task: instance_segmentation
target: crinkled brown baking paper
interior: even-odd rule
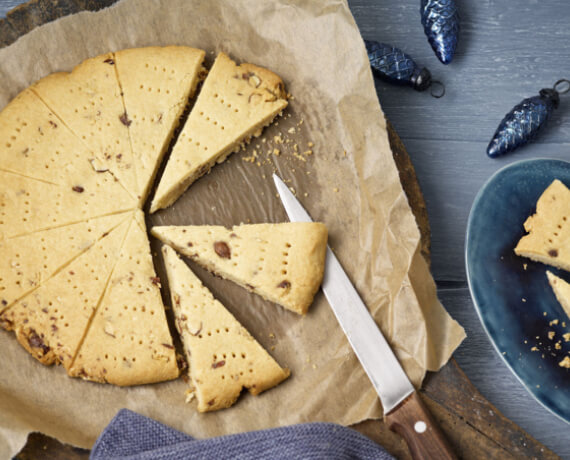
[[[68,70],[86,58],[112,50],[138,46],[180,44],[207,49],[209,65],[217,52],[223,50],[235,59],[265,66],[280,74],[294,98],[283,117],[252,144],[193,185],[173,207],[148,218],[148,224],[237,224],[241,222],[281,222],[287,220],[270,178],[274,169],[289,183],[314,219],[328,224],[330,243],[415,384],[420,385],[426,371],[440,369],[464,337],[463,329],[447,315],[437,299],[434,282],[418,250],[419,233],[403,191],[389,147],[385,121],[378,102],[362,39],[346,4],[342,1],[250,1],[124,0],[109,9],[95,13],[81,13],[38,28],[0,52],[0,108],[34,81],[54,71]],[[215,294],[271,353],[283,365],[292,369],[292,376],[279,386],[255,398],[245,393],[233,408],[209,414],[197,414],[194,403],[184,404],[186,385],[182,380],[127,389],[68,378],[62,368],[46,368],[34,360],[18,345],[12,333],[0,331],[0,457],[7,458],[22,446],[29,431],[38,430],[74,445],[88,447],[120,408],[126,407],[156,419],[199,438],[308,421],[332,421],[347,425],[382,415],[380,403],[321,292],[305,318],[264,301],[229,282],[218,279],[191,265]],[[309,150],[308,142],[315,143],[305,162],[293,155],[295,143],[300,153]],[[161,259],[156,257],[158,273],[165,280]],[[255,149],[258,155],[253,164],[247,161]],[[279,148],[280,156],[265,154]],[[284,144],[273,138],[281,134]]]

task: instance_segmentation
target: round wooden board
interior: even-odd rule
[[[451,442],[460,458],[469,459],[492,458],[531,458],[554,459],[558,457],[505,417],[476,390],[453,359],[437,373],[429,374],[420,393],[424,401]],[[0,19],[0,48],[7,46],[36,27],[64,16],[86,10],[95,11],[113,4],[117,0],[33,0],[10,11],[5,19]],[[388,122],[388,133],[394,159],[399,171],[403,187],[421,232],[421,251],[429,264],[430,248],[430,229],[425,201],[418,182],[413,165],[404,145],[392,125]],[[40,433],[31,433],[25,446],[15,458],[20,460],[41,458],[58,459],[87,459],[90,451],[72,447]],[[353,427],[382,445],[397,458],[406,459],[411,458],[404,441],[388,429],[382,421],[367,420]]]
[[[430,249],[431,235],[429,221],[426,204],[416,176],[415,170],[404,144],[390,122],[387,122],[389,141],[394,160],[398,169],[402,185],[419,228],[421,236],[421,252],[429,265],[430,259]]]

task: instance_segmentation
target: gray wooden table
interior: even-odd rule
[[[570,3],[566,0],[485,0],[477,1],[457,0],[462,16],[460,42],[454,62],[448,66],[440,65],[427,42],[419,18],[419,0],[350,0],[349,4],[364,37],[392,44],[401,48],[431,70],[435,78],[445,82],[448,94],[438,101],[428,95],[378,82],[377,91],[384,111],[403,140],[415,166],[427,203],[432,230],[432,271],[438,284],[440,298],[449,311],[467,330],[468,337],[455,354],[458,363],[482,394],[509,418],[563,458],[570,459],[570,426],[551,414],[533,399],[496,354],[477,317],[467,287],[464,265],[464,239],[467,219],[471,204],[479,188],[494,171],[513,161],[538,157],[570,159],[570,94],[562,99],[561,107],[554,115],[540,140],[515,154],[494,160],[487,158],[485,149],[499,121],[512,106],[561,78],[570,78]],[[0,0],[0,17],[23,1],[19,0]]]

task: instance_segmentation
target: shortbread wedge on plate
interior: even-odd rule
[[[545,190],[537,201],[535,214],[527,218],[523,227],[529,233],[521,238],[514,250],[517,255],[524,256],[536,261],[570,271],[570,190],[559,180],[554,180]]]
[[[567,315],[570,321],[570,284],[561,278],[555,275],[549,271],[546,272],[548,279],[549,283],[558,301]]]

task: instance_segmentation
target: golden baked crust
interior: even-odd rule
[[[97,218],[83,222],[29,234],[14,238],[0,241],[0,252],[3,258],[0,271],[0,313],[20,298],[33,290],[38,286],[91,247],[127,218],[130,213],[121,213]]]
[[[95,157],[92,153],[37,96],[31,89],[26,89],[13,99],[0,113],[0,147],[0,169],[29,178],[40,180],[61,186],[78,185],[90,180],[95,174],[91,161]]]
[[[0,265],[0,326],[13,331],[24,348],[43,364],[62,364],[71,376],[120,385],[133,385],[175,379],[179,372],[156,277],[141,208],[180,117],[203,75],[204,50],[174,46],[131,49],[89,58],[70,71],[49,75],[22,92],[0,114],[0,198],[0,249],[8,262]],[[175,193],[181,193],[189,183],[263,128],[287,105],[282,80],[268,70],[249,64],[238,66],[223,53],[218,57],[191,118],[183,134],[179,150],[183,155],[190,136],[210,150],[190,176],[184,172],[183,184],[174,184]],[[272,371],[260,379],[242,379],[254,394],[279,382],[289,374],[255,347],[250,352],[263,355]],[[198,137],[191,133],[209,123]],[[250,335],[240,330],[238,341]],[[173,154],[175,175],[179,169]],[[181,178],[170,176],[163,183]]]
[[[176,319],[176,326],[181,336],[187,355],[191,380],[198,403],[198,411],[204,412],[227,408],[234,404],[245,386],[251,394],[256,395],[280,383],[290,375],[289,370],[281,368],[277,363],[220,302],[215,299],[211,293],[192,272],[170,247],[165,245],[162,250],[168,276],[173,308]]]
[[[188,47],[152,47],[109,53],[86,60],[69,72],[49,75],[19,94],[0,114],[0,203],[0,249],[10,263],[0,264],[0,325],[14,331],[19,341],[33,356],[45,364],[62,363],[71,375],[124,385],[172,379],[179,373],[152,262],[140,206],[180,116],[199,79],[204,52]],[[125,305],[132,308],[129,322],[120,323],[116,341],[105,342],[95,333],[105,312],[114,311],[114,321],[126,314],[114,310]],[[106,356],[133,359],[102,368],[100,352],[104,348]],[[138,345],[142,341],[144,350],[129,343],[136,333]],[[78,348],[83,342],[80,360],[73,366]],[[141,329],[132,331],[133,324]]]
[[[97,217],[132,210],[133,206],[133,200],[109,175],[95,175],[90,178],[74,185],[58,185],[38,180],[27,178],[23,176],[0,170],[0,239],[6,239],[34,232],[65,226]]]
[[[93,319],[90,324],[76,357],[69,371],[70,375],[88,380],[125,386],[158,382],[177,378],[179,374],[174,348],[169,330],[161,297],[159,281],[155,273],[142,211],[136,211],[117,262]]]
[[[123,95],[138,185],[137,189],[142,203],[145,199],[175,129],[189,99],[194,96],[205,54],[203,50],[180,46],[148,47],[122,50],[114,53],[114,61]]]
[[[98,241],[95,245],[37,288],[8,308],[0,315],[2,325],[6,328],[14,330],[21,345],[38,360],[44,364],[60,363],[69,369],[111,274],[130,224],[129,218],[107,235]]]
[[[231,230],[221,226],[206,226],[154,227],[151,231],[153,235],[212,272],[224,278],[228,279],[265,298],[299,314],[305,315],[323,279],[327,237],[327,230],[323,223],[282,223],[280,224],[258,224],[234,226]]]
[[[251,64],[238,65],[222,52],[217,58],[204,83],[196,102],[171,154],[151,204],[150,212],[170,206],[193,182],[207,172],[217,163],[223,162],[229,154],[236,151],[253,136],[259,136],[264,126],[268,125],[287,105],[283,82],[277,75],[270,71]]]
[[[106,169],[99,169],[96,157],[41,100],[31,89],[25,89],[0,114],[0,135],[3,140],[0,144],[0,239],[73,224],[96,217],[133,209],[137,205],[134,200]]]
[[[98,162],[100,170],[109,170],[135,199],[139,194],[133,155],[130,144],[127,118],[115,69],[113,52],[83,61],[69,73],[60,72],[52,74],[40,80],[30,87],[49,108],[93,153]]]

